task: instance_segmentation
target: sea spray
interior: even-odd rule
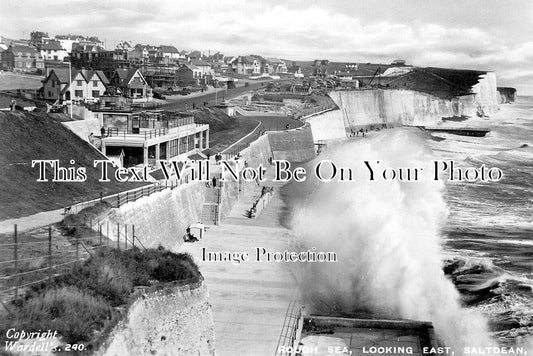
[[[295,210],[292,224],[294,232],[301,244],[338,252],[338,263],[316,265],[302,265],[299,274],[302,296],[309,306],[317,313],[338,312],[349,314],[369,312],[378,317],[413,319],[433,322],[438,337],[460,354],[465,346],[477,346],[484,347],[492,345],[484,318],[480,314],[461,308],[458,292],[442,271],[440,232],[447,215],[447,208],[443,196],[443,182],[425,179],[414,182],[384,181],[371,181],[359,179],[355,182],[309,183],[306,188],[313,191],[305,203]],[[330,146],[324,158],[353,169],[356,176],[363,177],[366,173],[360,163],[364,160],[380,160],[385,165],[400,167],[423,167],[426,171],[431,169],[432,153],[417,132],[407,129],[381,133],[376,137]]]

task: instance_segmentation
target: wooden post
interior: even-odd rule
[[[48,277],[50,282],[52,279],[52,272],[51,274],[52,266],[52,237],[51,226],[49,226],[48,231]]]
[[[15,270],[15,274],[17,274],[16,280],[15,293],[15,298],[18,298],[18,289],[20,278],[19,280],[18,271],[18,239],[17,224],[15,224],[14,227],[14,258]]]
[[[125,250],[127,250],[127,224],[125,224]]]
[[[98,227],[99,233],[99,244],[101,247],[102,243],[102,227],[99,223]]]
[[[120,235],[120,225],[121,224],[117,223],[117,249],[120,249],[120,243],[119,245]]]
[[[132,225],[132,240],[133,248],[135,248],[135,225]]]
[[[106,228],[107,235],[106,246],[109,242],[110,237],[109,230],[109,219],[107,222],[107,230]]]
[[[100,192],[100,203],[104,202],[103,201],[103,192]]]

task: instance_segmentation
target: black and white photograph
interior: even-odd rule
[[[533,2],[526,0],[305,0],[149,1],[129,0],[0,0],[0,356],[86,356],[292,356],[317,355],[402,356],[533,355]]]

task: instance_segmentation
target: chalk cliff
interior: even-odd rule
[[[459,116],[475,116],[479,114],[489,115],[497,111],[500,97],[496,89],[496,79],[494,73],[487,73],[481,76],[477,84],[472,87],[472,94],[462,96],[451,99],[443,99],[432,95],[411,90],[392,89],[392,90],[381,89],[346,91],[333,91],[328,94],[341,109],[311,117],[306,120],[311,124],[314,140],[325,140],[346,137],[346,132],[363,125],[375,124],[404,125],[433,125],[441,121],[442,117]]]

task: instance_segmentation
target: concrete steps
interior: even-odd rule
[[[219,205],[215,203],[204,203],[202,207],[202,210],[200,218],[202,223],[208,225],[216,225],[218,222],[218,217]]]

